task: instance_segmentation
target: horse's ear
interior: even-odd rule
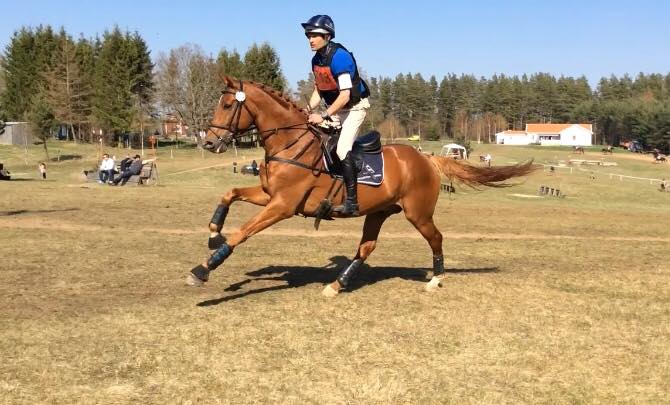
[[[224,75],[222,72],[220,75],[221,80],[225,83],[225,84],[227,88],[235,88],[236,81],[234,79],[227,75]]]

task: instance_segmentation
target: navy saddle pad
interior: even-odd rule
[[[373,131],[365,135],[358,137],[355,142],[352,150],[358,169],[358,183],[374,186],[378,186],[383,182],[384,164],[384,160],[378,132]],[[327,170],[336,178],[341,179],[342,177],[339,167],[329,167],[328,160],[324,158],[324,164]]]

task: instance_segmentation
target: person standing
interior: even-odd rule
[[[312,70],[315,80],[315,87],[309,102],[310,110],[316,108],[323,99],[327,108],[323,112],[310,114],[308,120],[312,124],[321,124],[327,119],[342,127],[336,151],[342,165],[342,173],[346,191],[346,197],[343,205],[333,208],[343,216],[357,216],[359,212],[357,197],[357,175],[351,150],[370,105],[368,100],[369,92],[368,86],[360,77],[354,56],[342,45],[331,40],[335,38],[335,28],[333,20],[327,15],[315,15],[306,22],[301,24],[308,39],[311,50],[315,52],[312,61]]]
[[[491,153],[487,153],[484,157],[485,164],[489,167],[491,166],[491,162],[492,158],[490,154]]]
[[[46,180],[47,178],[47,172],[46,165],[44,162],[40,162],[38,166],[38,169],[40,173],[42,180]]]

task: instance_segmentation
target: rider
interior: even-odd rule
[[[367,85],[360,77],[354,57],[346,48],[332,40],[335,36],[334,21],[327,15],[315,15],[302,25],[311,48],[315,53],[312,59],[312,69],[315,79],[315,88],[309,102],[310,110],[316,108],[323,99],[327,108],[321,114],[313,113],[309,115],[308,121],[313,124],[321,124],[324,120],[329,119],[342,126],[336,152],[342,164],[342,172],[346,190],[346,198],[343,206],[334,207],[334,211],[344,216],[358,216],[357,187],[357,174],[351,152],[353,144],[370,105],[368,100],[369,92]]]

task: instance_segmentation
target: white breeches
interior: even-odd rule
[[[351,150],[360,128],[367,114],[367,109],[371,107],[367,98],[366,98],[361,100],[355,105],[351,109],[343,110],[331,117],[333,121],[333,125],[337,127],[341,126],[341,131],[336,151],[337,155],[341,160],[345,158],[347,154]]]

